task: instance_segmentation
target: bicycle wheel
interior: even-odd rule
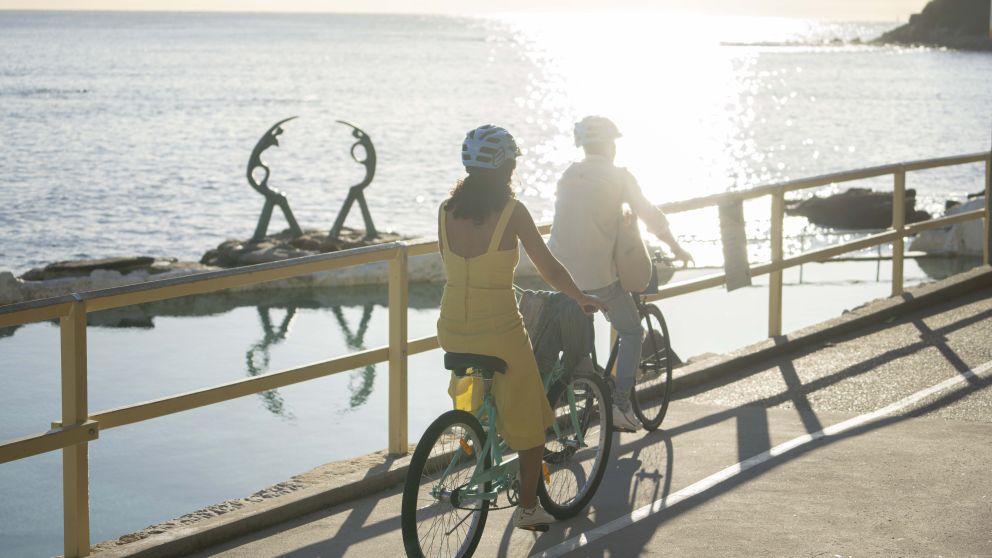
[[[557,433],[554,427],[548,429],[545,445],[544,462],[547,472],[544,482],[539,483],[538,493],[543,507],[558,519],[570,518],[580,512],[590,501],[602,479],[609,458],[612,436],[612,421],[611,402],[608,389],[600,377],[584,374],[576,374],[566,383],[558,383],[549,394],[549,399],[556,416]],[[575,412],[573,416],[570,400],[574,402]]]
[[[666,415],[670,401],[673,367],[669,337],[666,323],[660,309],[651,303],[643,307],[642,316],[645,332],[645,337],[642,347],[641,361],[637,370],[631,398],[633,411],[646,429],[650,431],[658,428]]]
[[[453,410],[443,414],[430,425],[418,444],[411,460],[404,488],[401,511],[402,534],[407,556],[416,558],[451,557],[468,557],[473,554],[481,538],[488,512],[489,501],[485,500],[460,501],[459,495],[468,485],[481,458],[485,440],[485,434],[479,420],[467,411]],[[485,458],[482,469],[488,469],[490,463]],[[484,487],[487,492],[490,486],[487,482]]]

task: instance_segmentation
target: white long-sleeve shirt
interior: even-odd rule
[[[635,178],[627,169],[615,166],[608,158],[597,155],[588,155],[585,160],[572,164],[563,174],[558,183],[554,218],[548,246],[551,251],[568,270],[579,288],[586,291],[608,286],[618,279],[613,256],[622,204],[627,203],[640,217],[654,212],[654,221],[660,221],[667,229],[667,220],[644,196]]]

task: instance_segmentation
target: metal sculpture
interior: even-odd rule
[[[266,200],[252,239],[253,243],[265,239],[274,206],[279,206],[283,213],[289,225],[291,233],[294,238],[302,236],[303,232],[290,209],[287,197],[283,192],[271,189],[268,185],[268,180],[270,176],[270,169],[261,159],[262,153],[270,147],[279,145],[277,137],[283,133],[281,125],[298,117],[294,116],[278,122],[269,129],[258,142],[252,152],[247,167],[247,179],[252,188],[264,196]],[[262,169],[263,174],[260,180],[256,180],[255,173],[257,169]]]
[[[339,238],[341,230],[353,203],[357,200],[362,213],[366,231],[365,239],[373,239],[379,236],[376,230],[366,201],[362,191],[372,182],[376,168],[376,153],[371,140],[365,132],[349,122],[338,120],[337,122],[352,128],[352,136],[358,140],[352,145],[350,152],[352,159],[366,168],[365,178],[358,184],[352,186],[330,232],[330,238],[335,239]],[[363,146],[365,156],[364,159],[357,158],[355,150],[359,146]]]

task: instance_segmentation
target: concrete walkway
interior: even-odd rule
[[[509,527],[510,511],[492,511],[477,556],[525,556],[533,554],[589,556],[671,555],[676,556],[865,556],[992,556],[992,370],[992,289],[985,289],[933,308],[900,318],[802,352],[766,361],[674,400],[662,431],[618,437],[605,479],[586,514],[556,525],[541,536]],[[400,486],[279,525],[204,551],[196,556],[395,556],[404,554],[399,529]],[[831,427],[856,417],[864,417],[842,432],[831,432]],[[863,416],[898,402],[899,408],[877,416]],[[773,448],[791,441],[791,449]],[[918,393],[919,401],[905,400]]]

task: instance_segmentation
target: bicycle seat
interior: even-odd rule
[[[476,374],[481,374],[484,378],[488,379],[492,378],[494,373],[505,373],[507,366],[504,360],[497,357],[470,353],[459,353],[447,352],[444,356],[444,365],[446,369],[454,372],[456,376],[463,377],[467,375],[473,375],[466,372],[469,368],[473,369]]]

